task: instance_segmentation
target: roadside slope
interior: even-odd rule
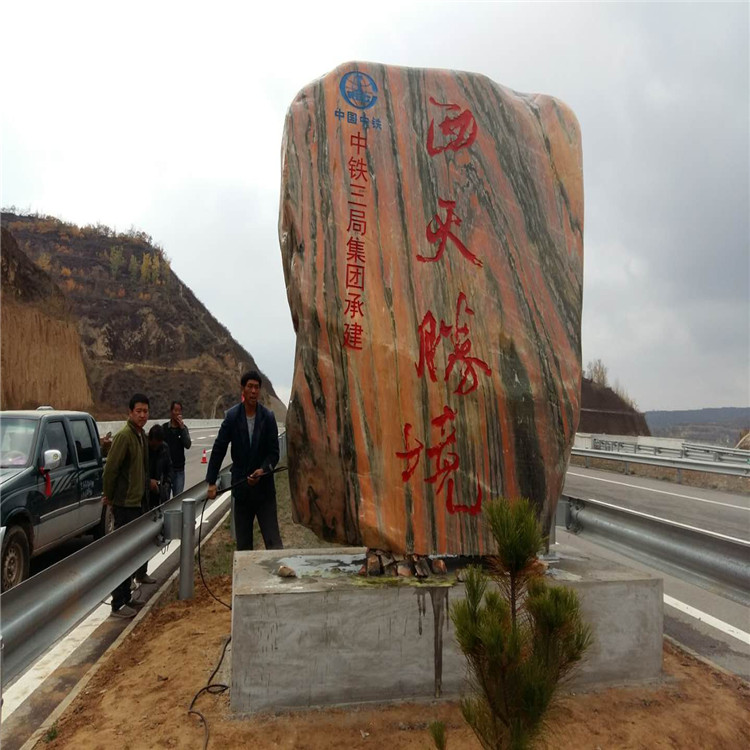
[[[50,403],[76,409],[88,410],[92,405],[92,398],[82,354],[82,342],[73,316],[62,293],[47,273],[38,268],[22,253],[10,232],[2,227],[0,260],[1,274],[0,319],[2,323],[2,336],[0,340],[0,371],[2,375],[0,406],[4,410],[31,407]]]

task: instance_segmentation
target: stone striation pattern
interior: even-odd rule
[[[297,337],[292,397],[286,423],[294,519],[326,540],[404,553],[433,554],[491,554],[492,544],[482,508],[491,498],[529,497],[547,529],[553,518],[578,421],[581,378],[580,340],[583,257],[583,197],[580,129],[573,112],[553,97],[517,93],[478,74],[351,62],[302,89],[289,108],[284,129],[279,234],[289,303]]]

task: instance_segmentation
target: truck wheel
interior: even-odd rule
[[[115,527],[114,520],[114,515],[112,506],[108,505],[103,505],[102,512],[100,521],[94,529],[93,532],[94,539],[99,539],[113,531]]]
[[[4,592],[28,578],[29,574],[30,553],[28,537],[21,526],[11,526],[6,529],[2,547],[2,559],[1,590]]]

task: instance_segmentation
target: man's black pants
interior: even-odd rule
[[[237,544],[237,550],[253,550],[253,528],[255,518],[257,518],[266,549],[283,549],[278,523],[276,499],[275,494],[269,497],[265,496],[259,496],[249,487],[240,486],[233,490],[234,510],[234,522]]]
[[[141,506],[125,506],[113,505],[114,525],[115,529],[119,528],[141,516],[143,512]],[[131,585],[132,575],[118,585],[112,593],[112,610],[116,611],[129,602],[131,598]],[[142,566],[144,574],[146,566]]]

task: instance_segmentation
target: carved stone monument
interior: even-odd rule
[[[517,93],[477,74],[348,62],[302,90],[289,108],[284,131],[280,237],[287,291],[297,338],[292,398],[287,419],[289,470],[295,519],[326,540],[399,552],[477,554],[491,552],[491,536],[483,522],[482,503],[495,498],[529,497],[547,530],[553,518],[578,421],[581,369],[580,339],[583,257],[583,198],[581,140],[577,119],[564,104],[548,96]]]

